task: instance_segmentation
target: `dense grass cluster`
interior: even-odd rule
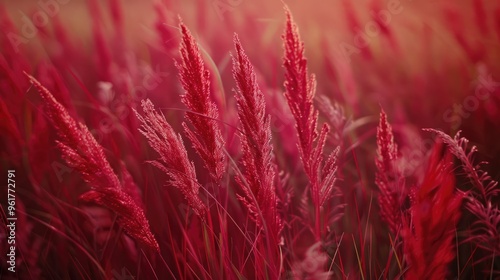
[[[480,0],[465,1],[471,10],[444,1],[435,7],[440,15],[427,16],[426,6],[370,1],[368,7],[380,13],[366,13],[364,8],[342,0],[323,5],[331,9],[340,9],[346,23],[336,25],[322,17],[303,19],[312,10],[298,4],[273,3],[274,15],[258,16],[273,9],[256,10],[234,1],[198,4],[170,1],[155,1],[155,22],[146,28],[148,35],[129,33],[121,2],[88,0],[91,36],[83,42],[61,19],[65,8],[59,3],[47,23],[17,23],[6,7],[0,7],[0,149],[2,173],[16,169],[16,272],[8,271],[8,203],[2,199],[0,234],[0,279],[492,279],[500,276],[500,222],[498,172],[500,162],[500,88],[494,77],[500,78],[500,28],[500,5]],[[328,32],[332,26],[352,37],[331,36]],[[396,17],[400,12],[412,16],[406,21]],[[372,41],[359,45],[361,34]],[[145,40],[143,47],[131,41],[138,38]],[[30,27],[37,36],[25,36]],[[301,24],[312,24],[302,32]],[[378,35],[369,36],[375,27]]]

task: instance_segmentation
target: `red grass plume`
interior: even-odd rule
[[[77,122],[70,116],[65,108],[55,99],[51,93],[34,78],[26,74],[31,82],[39,92],[45,104],[46,112],[51,122],[55,128],[59,138],[57,144],[62,153],[62,156],[68,165],[79,172],[84,180],[92,187],[91,191],[85,193],[81,196],[81,200],[85,202],[95,203],[108,208],[115,212],[118,216],[118,222],[129,235],[137,240],[141,243],[155,250],[159,251],[159,247],[157,242],[150,230],[148,222],[142,209],[134,202],[133,198],[124,191],[117,176],[114,172],[106,158],[103,149],[97,142],[88,129],[84,124]]]
[[[258,225],[262,227],[262,219],[277,233],[280,231],[281,223],[277,213],[277,202],[275,188],[275,179],[276,167],[273,162],[273,150],[271,139],[270,116],[265,114],[265,105],[264,96],[258,86],[255,73],[252,65],[244,51],[236,34],[234,35],[234,42],[237,56],[233,58],[233,75],[238,88],[236,96],[238,108],[238,114],[242,129],[241,136],[243,155],[241,160],[245,170],[242,176],[236,178],[245,193],[245,197],[239,197],[249,209]]]
[[[21,154],[21,144],[23,143],[23,139],[19,130],[17,126],[14,118],[10,112],[9,113],[8,107],[3,98],[0,101],[0,131],[3,132],[3,135],[11,135],[12,139],[11,143],[15,145],[15,149],[14,153]],[[1,143],[5,141],[0,141]],[[3,144],[6,146],[8,144]]]
[[[182,101],[190,111],[186,112],[186,117],[192,128],[185,123],[183,125],[187,136],[193,144],[193,147],[202,159],[213,180],[220,181],[226,169],[226,159],[224,151],[224,140],[217,122],[218,114],[218,110],[215,103],[210,100],[210,73],[205,67],[199,48],[195,40],[185,25],[181,21],[180,26],[182,36],[182,40],[180,50],[182,61],[175,63],[180,73],[180,80],[185,92],[182,98]]]
[[[402,221],[401,208],[401,202],[400,198],[402,194],[400,189],[398,189],[398,183],[396,180],[396,173],[393,167],[394,163],[398,155],[397,146],[394,142],[394,138],[391,126],[387,119],[387,114],[381,109],[379,125],[377,129],[377,158],[375,162],[377,169],[375,181],[379,189],[380,193],[378,196],[378,200],[380,208],[380,216],[388,225],[392,233],[396,234],[400,230]]]
[[[144,208],[142,203],[141,194],[139,186],[135,183],[134,179],[127,169],[126,165],[122,160],[120,163],[120,172],[123,189],[127,194],[129,194],[136,204],[142,208]]]
[[[412,203],[410,210],[410,223],[403,228],[404,251],[409,267],[406,273],[406,279],[446,279],[448,266],[455,256],[454,242],[456,227],[461,215],[460,209],[464,195],[456,191],[455,180],[452,170],[452,161],[451,154],[447,151],[442,158],[443,144],[437,143],[432,153],[422,184],[413,190]]]
[[[285,95],[291,111],[295,119],[299,140],[299,149],[306,172],[310,175],[312,170],[311,165],[313,161],[312,157],[314,144],[317,137],[317,123],[318,113],[315,109],[313,103],[316,87],[315,75],[308,76],[307,67],[307,61],[304,55],[304,45],[300,38],[298,27],[294,22],[290,12],[286,10],[287,19],[285,32],[283,36],[285,51],[284,63],[285,71]]]
[[[468,240],[474,241],[478,246],[487,251],[492,253],[492,257],[500,255],[500,209],[492,201],[500,191],[497,187],[498,183],[486,172],[482,170],[482,166],[485,162],[474,164],[474,155],[477,150],[476,146],[472,146],[467,153],[469,140],[464,137],[460,137],[460,130],[453,138],[442,131],[431,129],[423,129],[435,133],[449,148],[451,153],[460,161],[462,168],[469,179],[474,188],[468,192],[469,196],[465,207],[474,215],[478,218],[473,224],[470,236]],[[487,257],[481,260],[489,258]]]
[[[490,200],[486,204],[480,203],[477,199],[468,197],[470,198],[466,205],[467,209],[478,218],[473,224],[470,236],[468,239],[473,241],[481,248],[491,253],[492,254],[487,256],[482,260],[492,257],[500,256],[500,210],[497,205],[492,204]]]
[[[285,55],[284,55],[285,81],[285,95],[286,99],[296,123],[296,127],[299,139],[298,147],[301,156],[305,171],[311,183],[311,195],[316,215],[315,228],[315,232],[317,239],[320,235],[320,207],[334,195],[336,189],[334,185],[336,178],[335,174],[337,169],[336,161],[339,148],[335,149],[325,162],[323,162],[323,150],[330,127],[325,123],[322,128],[318,137],[317,128],[318,111],[314,107],[313,101],[316,89],[316,81],[314,75],[308,76],[307,65],[307,61],[304,55],[304,45],[300,38],[297,25],[293,21],[291,13],[286,8],[286,16],[287,18],[285,32],[282,37],[284,42]]]
[[[154,104],[148,99],[142,101],[142,106],[145,116],[141,116],[135,111],[136,115],[142,124],[140,132],[148,139],[149,144],[161,157],[157,160],[149,162],[166,173],[171,179],[169,183],[181,191],[185,197],[188,203],[196,214],[203,218],[206,212],[206,206],[198,197],[200,186],[197,180],[194,165],[188,158],[187,152],[180,136],[176,134],[163,115],[161,115],[154,110]]]

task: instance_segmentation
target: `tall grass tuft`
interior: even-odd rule
[[[0,190],[0,279],[150,280],[173,279],[497,279],[500,275],[500,212],[499,208],[500,148],[500,66],[500,3],[480,0],[442,1],[431,8],[423,1],[289,1],[284,9],[280,1],[201,1],[161,0],[150,4],[137,1],[77,1],[4,1],[0,8],[0,174],[16,172]]]

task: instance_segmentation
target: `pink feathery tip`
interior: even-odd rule
[[[234,40],[236,52],[236,57],[233,57],[233,76],[236,82],[238,90],[237,89],[236,97],[238,108],[238,114],[242,129],[241,138],[242,142],[243,156],[241,160],[245,170],[242,176],[236,178],[245,193],[245,197],[241,198],[244,203],[252,214],[254,219],[258,225],[262,225],[260,217],[259,210],[267,223],[279,232],[281,225],[280,219],[277,214],[277,202],[275,188],[275,173],[276,167],[273,162],[273,149],[271,141],[270,116],[265,114],[265,102],[263,93],[259,89],[256,79],[256,75],[250,61],[244,51],[236,34],[235,33]]]
[[[285,96],[289,105],[291,112],[295,119],[300,143],[299,148],[307,174],[311,172],[310,167],[313,144],[317,136],[317,129],[316,131],[318,112],[314,109],[313,101],[315,94],[315,85],[316,83],[314,75],[308,77],[307,68],[307,61],[304,55],[304,45],[300,38],[297,25],[294,22],[290,12],[286,10],[287,19],[285,32],[283,36],[285,52],[284,62],[285,72]]]
[[[110,0],[109,5],[114,25],[118,30],[122,30],[123,28],[123,15],[122,6],[121,8],[120,0]]]
[[[190,206],[197,215],[203,218],[207,211],[205,204],[199,198],[199,193],[200,185],[197,180],[194,165],[188,158],[187,152],[180,136],[176,134],[170,124],[166,121],[165,117],[154,110],[154,106],[151,101],[147,99],[142,101],[142,107],[145,115],[144,117],[135,112],[142,124],[140,132],[147,138],[150,146],[161,156],[158,160],[149,162],[167,174],[170,178],[170,184],[181,191]]]
[[[392,128],[387,119],[386,113],[381,109],[379,125],[377,129],[377,158],[375,162],[377,169],[376,177],[375,181],[378,187],[380,192],[378,196],[378,200],[380,208],[380,214],[382,218],[388,225],[391,231],[396,234],[401,225],[401,204],[400,200],[403,190],[395,179],[397,175],[393,167],[394,161],[397,157],[397,146],[394,142],[394,137],[392,132]]]
[[[137,206],[133,200],[127,193],[123,192],[122,187],[118,178],[111,167],[105,156],[103,148],[98,143],[85,125],[76,121],[70,116],[65,108],[54,98],[52,94],[33,77],[25,73],[31,82],[39,92],[45,104],[46,112],[51,122],[55,128],[59,138],[57,144],[62,153],[62,156],[68,165],[79,172],[84,180],[91,186],[92,190],[81,197],[86,202],[92,202],[108,208],[116,212],[119,217],[120,224],[128,234],[137,240],[142,244],[159,251],[159,246],[150,230],[148,222],[141,208]]]
[[[202,159],[213,180],[220,181],[226,169],[226,157],[224,151],[224,140],[219,126],[217,122],[218,114],[218,110],[215,104],[210,97],[210,73],[205,67],[199,48],[195,40],[185,25],[181,21],[180,26],[182,36],[182,40],[180,50],[181,58],[181,62],[177,62],[176,65],[180,73],[180,81],[186,93],[182,96],[182,101],[189,110],[186,114],[187,123],[183,123],[186,134],[192,143],[194,149]]]
[[[448,265],[455,257],[454,243],[456,227],[461,215],[460,209],[464,195],[456,191],[455,178],[451,170],[452,164],[451,154],[447,152],[442,156],[443,144],[437,143],[429,160],[424,179],[420,187],[414,190],[414,196],[410,210],[410,222],[403,230],[404,252],[409,264],[405,279],[446,279],[448,272]]]
[[[441,131],[433,129],[424,129],[422,130],[435,133],[443,143],[449,147],[450,151],[461,163],[463,169],[473,185],[479,193],[484,202],[488,201],[493,197],[499,194],[500,191],[497,187],[499,183],[490,177],[488,173],[482,170],[481,167],[485,162],[474,164],[473,157],[477,150],[476,146],[472,146],[468,152],[467,152],[469,140],[464,137],[460,137],[461,130],[460,132],[459,130],[453,138],[447,134]]]
[[[282,37],[285,51],[283,65],[285,69],[285,96],[296,123],[296,127],[299,140],[299,152],[301,156],[305,171],[310,181],[311,198],[315,209],[315,230],[316,238],[320,239],[321,231],[321,206],[335,194],[339,193],[335,187],[336,160],[339,149],[337,148],[324,163],[323,151],[327,136],[330,129],[327,123],[323,125],[319,135],[317,129],[318,112],[314,107],[313,101],[315,96],[316,88],[316,81],[314,75],[308,76],[307,65],[307,61],[304,55],[304,44],[300,38],[298,28],[294,22],[290,11],[286,7],[286,25],[285,32]]]

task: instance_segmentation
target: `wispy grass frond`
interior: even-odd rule
[[[187,136],[192,143],[193,147],[202,159],[208,172],[214,180],[220,181],[226,169],[226,157],[223,149],[225,142],[220,129],[216,120],[219,114],[216,104],[211,100],[210,89],[210,73],[206,68],[197,43],[186,26],[180,22],[180,27],[182,36],[182,40],[180,49],[181,61],[176,63],[178,69],[180,74],[180,81],[186,93],[182,96],[182,102],[193,112],[186,112],[187,123],[182,123]]]
[[[142,125],[141,133],[148,139],[149,144],[160,156],[159,160],[150,161],[150,163],[164,172],[170,177],[170,185],[175,187],[181,191],[189,204],[198,216],[199,215],[202,219],[206,213],[206,206],[199,197],[199,193],[200,185],[197,180],[194,165],[188,158],[187,152],[184,146],[181,136],[175,133],[173,129],[167,121],[164,116],[155,111],[153,103],[148,99],[142,101],[142,106],[145,116],[143,117],[136,111],[137,118],[141,121]]]
[[[159,250],[159,246],[150,230],[148,221],[143,211],[126,192],[124,192],[117,176],[114,172],[106,158],[102,147],[96,140],[85,125],[76,121],[70,116],[65,108],[55,99],[51,93],[34,78],[26,74],[31,82],[39,92],[44,102],[47,115],[56,130],[59,139],[57,144],[62,153],[63,158],[70,167],[76,170],[81,174],[83,179],[89,184],[92,190],[82,195],[81,199],[86,202],[91,202],[108,208],[115,212],[118,216],[118,222],[128,234],[143,244],[155,250]]]
[[[454,176],[452,172],[452,157],[446,150],[443,157],[443,145],[439,142],[435,147],[429,161],[423,182],[413,190],[409,219],[403,230],[402,236],[404,241],[404,252],[409,266],[404,279],[445,279],[449,273],[448,265],[456,256],[454,245],[455,234],[461,214],[460,210],[464,195],[456,189]]]
[[[262,223],[259,212],[261,212],[265,222],[277,239],[277,235],[281,230],[281,222],[277,212],[276,184],[275,175],[277,171],[277,167],[274,163],[274,158],[270,124],[270,116],[266,114],[264,96],[257,83],[256,76],[251,63],[245,52],[236,34],[234,40],[236,55],[233,59],[233,76],[236,82],[237,86],[236,98],[238,107],[238,114],[241,125],[241,136],[243,155],[241,161],[245,169],[243,178],[237,177],[239,184],[245,192],[245,196],[241,198],[252,214],[254,219],[262,227]]]

